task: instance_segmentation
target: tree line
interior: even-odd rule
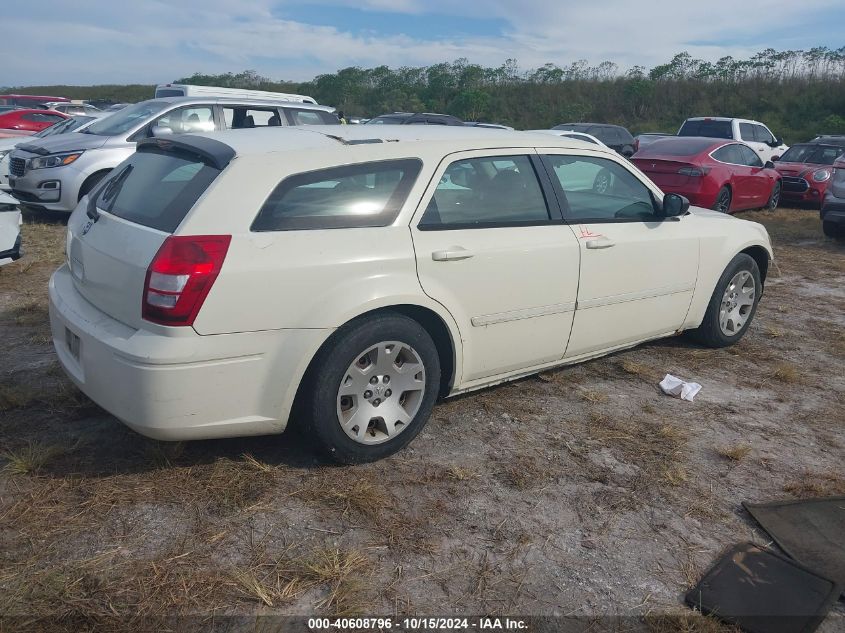
[[[646,131],[675,132],[686,117],[707,115],[744,117],[761,120],[791,144],[821,133],[845,133],[845,46],[838,49],[818,47],[807,50],[778,51],[769,48],[743,60],[727,56],[713,62],[697,59],[683,51],[667,62],[648,69],[638,65],[622,73],[614,62],[607,61],[592,66],[582,59],[562,66],[551,63],[523,71],[513,59],[495,67],[485,67],[463,59],[421,67],[351,67],[318,76],[307,82],[276,81],[252,71],[220,74],[197,74],[173,80],[177,82],[308,94],[350,116],[372,116],[391,111],[425,111],[451,113],[465,120],[503,123],[520,129],[547,128],[562,122],[592,121],[622,124],[635,133]],[[133,102],[153,96],[153,86],[44,86],[26,88],[31,93],[59,94],[73,98],[102,98]]]

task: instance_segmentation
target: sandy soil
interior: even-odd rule
[[[786,209],[742,214],[768,225],[777,255],[757,317],[744,341],[732,348],[713,351],[676,338],[440,403],[424,433],[404,452],[377,464],[348,468],[323,465],[295,435],[166,445],[136,436],[69,385],[55,361],[46,324],[46,280],[62,257],[63,225],[31,217],[25,227],[26,258],[0,270],[0,451],[0,630],[112,630],[139,630],[153,618],[172,616],[175,630],[271,630],[254,619],[265,614],[569,615],[581,630],[718,631],[726,628],[683,607],[683,595],[723,550],[740,541],[770,542],[741,507],[741,502],[845,493],[845,245],[823,238],[816,211]],[[656,385],[666,372],[703,384],[694,404],[663,396]],[[845,629],[845,607],[840,601],[819,630],[829,633]]]

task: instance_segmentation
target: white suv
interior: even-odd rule
[[[75,211],[68,222],[66,262],[50,281],[50,317],[56,352],[69,377],[90,397],[140,434],[171,440],[279,433],[294,418],[334,460],[351,463],[379,459],[403,447],[423,428],[437,398],[476,389],[691,329],[710,346],[730,345],[742,337],[755,313],[772,253],[768,235],[762,225],[692,208],[677,194],[664,195],[641,172],[613,151],[578,141],[546,135],[473,128],[326,126],[269,130],[262,134],[237,131],[146,140]]]
[[[765,124],[756,121],[736,118],[714,117],[696,117],[685,120],[678,133],[678,136],[694,136],[729,139],[743,142],[756,151],[762,162],[777,160],[788,148],[779,137],[775,136]]]

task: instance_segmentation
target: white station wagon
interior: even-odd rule
[[[226,132],[146,140],[74,211],[67,228],[67,260],[50,281],[50,318],[56,351],[67,374],[89,397],[138,432],[164,441],[279,433],[294,419],[333,460],[351,463],[380,459],[402,448],[421,431],[438,399],[690,330],[707,346],[727,346],[741,339],[755,314],[772,253],[769,237],[761,225],[693,207],[677,194],[666,195],[624,158],[598,146],[549,135],[471,128],[349,126]]]

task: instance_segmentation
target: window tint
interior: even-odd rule
[[[481,228],[506,224],[535,224],[549,221],[549,214],[545,199],[530,159],[526,156],[500,156],[460,160],[449,165],[442,177],[419,225],[420,229],[455,228]]]
[[[753,149],[743,145],[736,145],[737,150],[743,164],[749,166],[758,167],[762,167],[763,163],[761,159]]]
[[[127,132],[144,122],[170,105],[168,102],[151,100],[131,105],[93,124],[84,130],[83,133],[107,136],[112,136]]]
[[[153,127],[157,127],[169,128],[175,134],[205,132],[214,131],[215,127],[212,110],[211,106],[190,106],[182,108],[178,108],[169,112],[155,120],[152,124]]]
[[[99,186],[89,204],[95,204],[101,210],[135,223],[166,232],[174,231],[198,199],[220,172],[215,168],[197,160],[195,156],[179,152],[163,152],[157,149],[149,148],[138,152],[111,172],[108,178]]]
[[[345,228],[383,226],[389,225],[395,219],[416,179],[422,164],[418,159],[402,159],[343,166],[295,175],[285,179],[274,189],[251,226],[251,231],[266,231]]]
[[[773,143],[775,139],[771,133],[762,125],[753,125],[755,137],[755,141],[769,144]]]
[[[335,124],[339,124],[339,119],[334,115],[330,113],[322,111],[292,108],[285,108],[290,125],[312,125]]]
[[[757,141],[755,130],[755,126],[749,123],[740,123],[740,135],[742,140],[747,142],[749,141],[753,142]]]
[[[654,202],[650,190],[628,170],[616,162],[607,159],[582,156],[549,155],[544,158],[559,182],[569,207],[565,212],[567,220],[576,222],[593,221],[638,220],[652,220],[663,219],[656,215]]]
[[[60,121],[67,120],[63,117],[51,114],[41,113],[28,113],[21,116],[22,119],[24,120],[42,123],[54,123]]]
[[[699,136],[704,137],[729,139],[733,138],[731,121],[709,120],[687,120],[679,131],[678,136]]]
[[[665,138],[658,138],[648,143],[645,147],[641,144],[638,157],[681,156],[694,156],[719,143],[707,138],[697,138],[667,137]]]
[[[271,107],[265,108],[255,108],[244,106],[226,106],[222,108],[226,129],[239,129],[261,127],[272,127],[281,126],[282,122],[277,109]]]
[[[736,144],[730,144],[722,147],[713,152],[712,156],[717,160],[726,163],[740,165],[744,164],[742,156],[738,150],[740,146]]]

